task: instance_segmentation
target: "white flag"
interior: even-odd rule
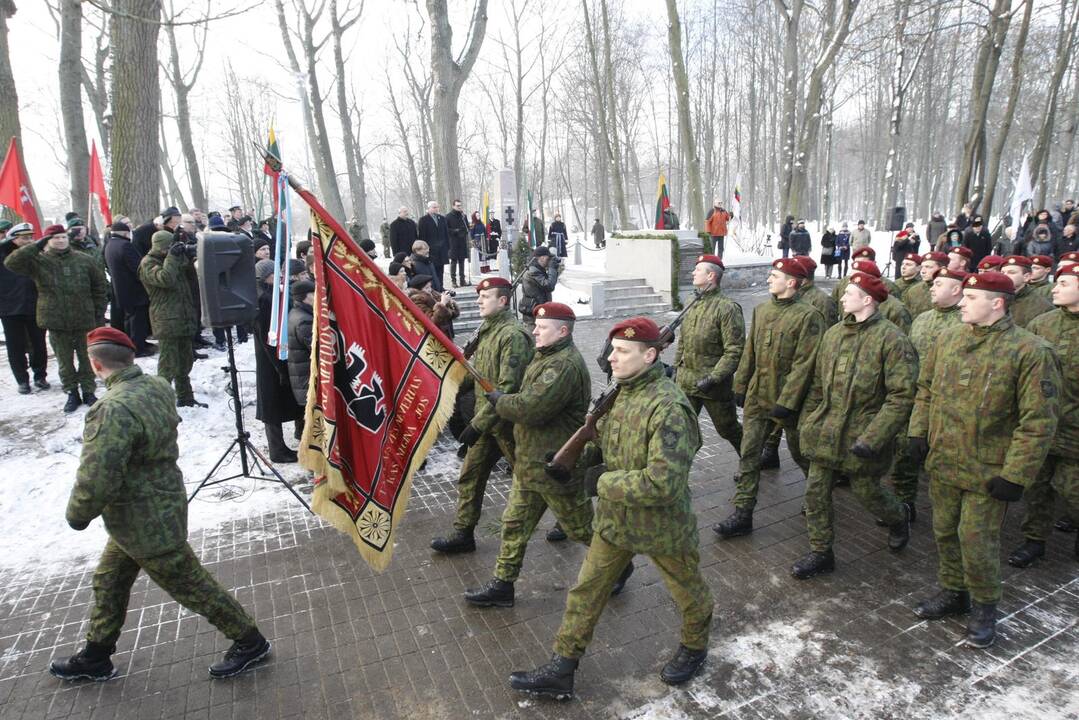
[[[1018,230],[1021,224],[1020,214],[1022,210],[1023,203],[1032,200],[1034,196],[1029,167],[1029,154],[1024,157],[1019,176],[1016,180],[1011,210],[1012,222],[1013,227]]]

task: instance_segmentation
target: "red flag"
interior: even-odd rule
[[[393,284],[310,193],[301,189],[299,193],[311,208],[316,295],[311,372],[300,461],[317,475],[312,505],[315,512],[352,538],[362,557],[376,570],[384,570],[390,562],[395,531],[405,512],[413,474],[451,414],[457,389],[467,369],[461,351]]]
[[[104,176],[98,154],[96,148],[96,142],[92,142],[92,149],[90,161],[89,176],[89,190],[91,195],[97,195],[102,216],[106,225],[112,225],[112,220],[111,211],[109,205]]]
[[[40,218],[34,203],[30,180],[20,157],[15,137],[12,137],[0,173],[0,204],[22,217],[24,221],[29,222],[33,228],[35,238],[40,237],[42,230]]]

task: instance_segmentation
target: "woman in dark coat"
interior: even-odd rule
[[[838,262],[835,251],[837,236],[833,227],[828,226],[823,234],[821,238],[821,263],[824,267],[826,277],[831,279],[833,266]]]
[[[309,280],[301,280],[291,285],[292,307],[289,313],[288,324],[288,344],[289,350],[287,362],[291,389],[298,405],[305,408],[309,386],[313,329],[313,306],[304,299],[314,300],[315,284]]]
[[[257,404],[255,417],[263,423],[269,449],[269,457],[272,462],[293,463],[297,461],[297,454],[284,443],[282,423],[291,421],[295,423],[295,437],[300,438],[303,426],[303,410],[296,401],[291,388],[287,361],[277,359],[277,348],[269,345],[267,339],[272,313],[273,292],[272,287],[274,264],[272,260],[261,260],[256,265],[256,277],[258,284],[258,314],[256,318],[256,342],[255,347]],[[297,260],[289,260],[290,275],[304,273],[303,263]]]
[[[473,246],[479,249],[482,257],[488,255],[487,240],[487,232],[478,211],[472,213],[471,219],[470,234]]]
[[[554,219],[549,228],[548,233],[548,238],[552,247],[556,249],[556,254],[560,257],[567,257],[568,232],[566,226],[561,217],[560,213],[556,213]]]
[[[433,280],[433,285],[436,292],[440,293],[444,290],[435,274],[434,266],[430,256],[430,249],[427,243],[421,240],[417,240],[413,245],[413,253],[410,258],[412,267],[411,277],[418,275],[424,275],[431,276]]]

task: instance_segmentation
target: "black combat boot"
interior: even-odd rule
[[[992,604],[973,603],[971,614],[967,627],[966,644],[971,647],[981,649],[990,647],[995,642],[996,632],[997,606]]]
[[[753,527],[752,520],[752,510],[739,508],[736,508],[734,512],[724,521],[714,526],[712,530],[725,539],[746,535],[752,532]]]
[[[67,400],[63,408],[63,413],[69,413],[73,412],[82,404],[82,400],[79,394],[78,390],[74,390],[70,392],[69,391]]]
[[[902,501],[902,504],[906,506],[908,513],[910,526],[911,525],[915,524],[917,513],[916,508],[913,502],[906,501]],[[875,523],[879,527],[886,527],[887,523],[883,520],[878,518]]]
[[[249,667],[265,658],[271,652],[271,645],[260,632],[257,628],[252,628],[231,646],[226,652],[222,660],[209,667],[209,674],[216,678],[225,678],[241,673]]]
[[[700,671],[704,664],[708,653],[707,649],[697,650],[689,649],[680,644],[675,654],[665,665],[661,671],[660,678],[663,682],[669,685],[678,685],[688,681]]]
[[[455,530],[451,536],[447,537],[437,537],[431,541],[430,546],[435,551],[446,554],[456,554],[474,552],[476,547],[474,537],[474,530],[470,528],[466,530]]]
[[[32,393],[31,387],[29,381],[19,382],[17,385],[17,393],[24,395],[28,395]]]
[[[1010,554],[1008,558],[1008,563],[1014,567],[1021,568],[1026,568],[1031,566],[1037,560],[1045,556],[1045,542],[1036,540],[1026,539],[1023,543]]]
[[[559,542],[567,540],[567,535],[558,522],[546,533],[546,540],[549,542]]]
[[[1054,524],[1055,529],[1062,532],[1071,533],[1079,531],[1079,527],[1069,516],[1064,516],[1057,520]]]
[[[553,654],[549,662],[531,671],[517,671],[510,674],[510,688],[532,694],[551,697],[557,700],[569,700],[573,694],[574,675],[578,665],[578,660]]]
[[[494,578],[481,588],[473,590],[467,590],[464,596],[467,603],[478,607],[514,607],[514,583]]]
[[[960,615],[969,613],[971,609],[970,597],[968,592],[943,589],[934,596],[918,603],[914,608],[914,612],[918,617],[928,620],[936,620],[952,615]]]
[[[902,520],[889,528],[888,539],[888,546],[890,551],[895,552],[899,552],[907,546],[910,538],[910,516],[908,506],[904,503],[902,506],[903,516]]]
[[[780,460],[778,452],[778,445],[774,446],[767,444],[762,449],[760,460],[760,470],[780,469]]]
[[[834,553],[830,549],[826,552],[812,551],[795,562],[790,572],[794,578],[802,580],[834,571],[835,565]]]
[[[82,402],[89,407],[92,407],[96,403],[98,399],[93,391],[88,392],[84,391],[82,394]]]
[[[51,388],[51,385],[44,376],[40,377],[36,377],[33,382],[34,386],[42,390],[46,390]]]
[[[92,642],[88,642],[85,647],[75,655],[65,660],[55,660],[50,663],[49,670],[52,675],[64,680],[88,679],[100,682],[110,679],[118,673],[110,659],[111,654],[115,652],[115,647]]]
[[[622,593],[630,576],[632,575],[635,569],[632,561],[630,561],[612,588],[610,596],[613,597]]]

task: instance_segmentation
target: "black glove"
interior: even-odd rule
[[[42,238],[34,243],[35,245],[40,251],[44,252],[47,246],[48,238]]]
[[[87,528],[90,522],[74,522],[69,520],[68,523],[71,528],[77,531],[81,531]]]
[[[869,459],[876,457],[876,453],[868,444],[858,439],[850,448],[849,451],[858,458]]]
[[[174,242],[170,247],[168,252],[175,257],[179,258],[185,255],[185,245],[181,242]]]
[[[586,471],[584,483],[588,497],[598,497],[598,482],[601,475],[608,471],[605,462],[589,467]]]
[[[1000,501],[1009,502],[1015,502],[1021,499],[1024,489],[1022,485],[1013,483],[1000,476],[993,476],[988,483],[988,491],[990,496]]]
[[[735,393],[734,397],[736,405],[740,408],[744,408],[746,399],[746,395],[742,393]]]
[[[697,391],[707,396],[715,387],[719,383],[713,378],[709,376],[704,378],[703,378],[696,383],[696,387]]]
[[[778,419],[785,419],[791,417],[794,413],[794,411],[779,404],[775,404],[771,412],[771,417]]]
[[[556,451],[548,451],[544,456],[545,463],[552,463],[556,454]]]
[[[493,390],[493,391],[485,393],[485,396],[489,402],[493,405],[497,405],[498,399],[507,393],[497,390]]]
[[[916,464],[921,465],[925,460],[929,451],[929,446],[925,437],[908,437],[908,453],[911,458]]]
[[[481,432],[471,425],[466,426],[458,439],[461,444],[466,447],[469,447],[475,444],[481,436]]]

